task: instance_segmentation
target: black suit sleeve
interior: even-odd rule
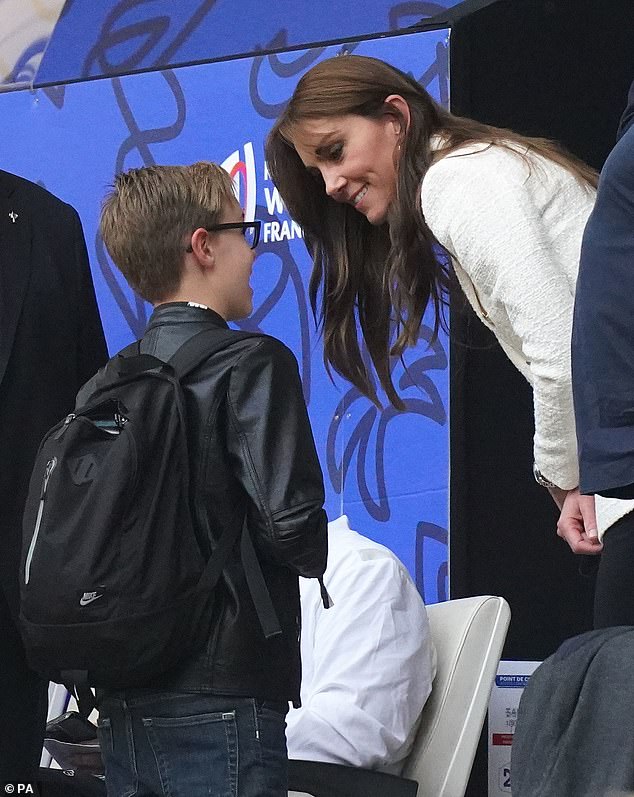
[[[327,554],[327,519],[323,509],[324,497],[323,479],[304,400],[296,361],[291,351],[277,340],[267,337],[248,349],[233,368],[228,392],[230,427],[227,432],[228,447],[234,470],[249,497],[248,523],[256,545],[264,555],[304,577],[321,577],[325,571]]]
[[[78,284],[78,323],[77,368],[77,390],[108,360],[107,348],[94,290],[85,240],[79,216],[74,209],[70,208],[72,217],[73,233],[73,248]]]

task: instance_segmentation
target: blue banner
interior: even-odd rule
[[[389,0],[319,0],[301,4],[294,0],[277,0],[273,9],[259,0],[163,0],[102,0],[98,3],[70,1],[66,5],[45,52],[37,77],[36,85],[62,82],[216,60],[274,50],[283,50],[401,30],[430,19],[459,4],[461,0],[411,0],[404,2]]]
[[[151,308],[132,293],[109,259],[97,231],[101,200],[115,173],[135,166],[212,160],[223,164],[232,175],[247,217],[262,219],[262,236],[254,269],[254,313],[241,327],[261,330],[284,340],[297,356],[325,478],[329,518],[348,513],[352,527],[393,549],[414,575],[428,603],[447,598],[448,448],[448,348],[445,336],[431,343],[431,317],[422,328],[420,346],[407,352],[404,364],[394,361],[394,380],[407,404],[407,413],[378,409],[346,383],[330,381],[322,363],[322,349],[309,308],[307,290],[310,264],[298,226],[291,221],[269,176],[263,156],[263,140],[301,75],[318,60],[341,52],[341,45],[90,81],[0,95],[0,131],[3,143],[2,168],[40,183],[78,209],[84,225],[99,303],[111,353],[142,334]],[[379,57],[412,74],[439,100],[448,103],[448,30],[438,30],[346,44],[347,51]]]

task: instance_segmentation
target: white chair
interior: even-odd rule
[[[437,672],[430,695],[423,710],[414,746],[406,762],[402,776],[418,782],[418,797],[463,797],[470,773],[487,710],[491,690],[495,677],[510,619],[510,608],[502,597],[481,596],[445,602],[428,606],[427,610],[437,654]],[[303,793],[289,791],[289,797],[311,797]]]
[[[449,601],[428,606],[427,610],[438,658],[437,671],[431,694],[424,707],[414,746],[402,773],[403,777],[415,780],[419,784],[418,797],[463,797],[471,770],[510,619],[510,608],[502,597],[482,596]]]

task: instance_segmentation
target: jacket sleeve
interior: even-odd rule
[[[493,330],[504,348],[511,346],[526,363],[531,372],[535,426],[534,461],[543,475],[562,489],[570,490],[579,484],[577,449],[572,396],[570,352],[574,294],[574,283],[578,262],[563,263],[552,227],[567,227],[566,236],[578,231],[578,249],[591,202],[580,202],[578,185],[571,180],[549,185],[541,164],[527,165],[520,155],[493,146],[487,153],[444,158],[428,172],[423,185],[423,207],[427,222],[440,243],[448,248],[470,279],[477,293],[506,316],[513,340],[502,340],[498,329]],[[567,203],[566,219],[552,218],[552,208],[543,213],[534,196],[536,190],[547,207],[546,192],[558,193],[558,201]]]
[[[596,203],[584,233],[575,306],[572,343],[573,381],[581,473],[580,486],[582,492],[597,493],[619,498],[634,498],[634,345],[632,303],[634,282],[634,125],[624,135],[608,157],[601,174]]]
[[[77,390],[108,360],[108,355],[104,333],[96,300],[84,235],[78,214],[72,207],[67,206],[70,212],[73,228],[73,247],[77,284],[77,306],[78,331],[77,354]]]
[[[287,716],[287,740],[289,757],[375,769],[392,767],[402,761],[410,752],[421,711],[430,693],[436,666],[428,619],[423,602],[405,568],[388,553],[382,554],[375,548],[348,551],[326,572],[325,583],[334,605],[325,611],[315,582],[300,584],[303,622],[302,657],[305,666],[300,708],[291,710]]]
[[[250,345],[232,369],[228,391],[228,415],[227,446],[235,474],[244,487],[249,503],[247,510],[248,524],[256,546],[263,555],[305,577],[321,577],[325,571],[327,554],[327,520],[323,507],[325,497],[322,474],[314,443],[296,361],[291,351],[274,338],[264,337],[255,346]]]

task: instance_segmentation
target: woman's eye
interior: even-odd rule
[[[343,144],[336,144],[332,146],[329,152],[329,159],[335,161],[339,161],[343,154]]]

